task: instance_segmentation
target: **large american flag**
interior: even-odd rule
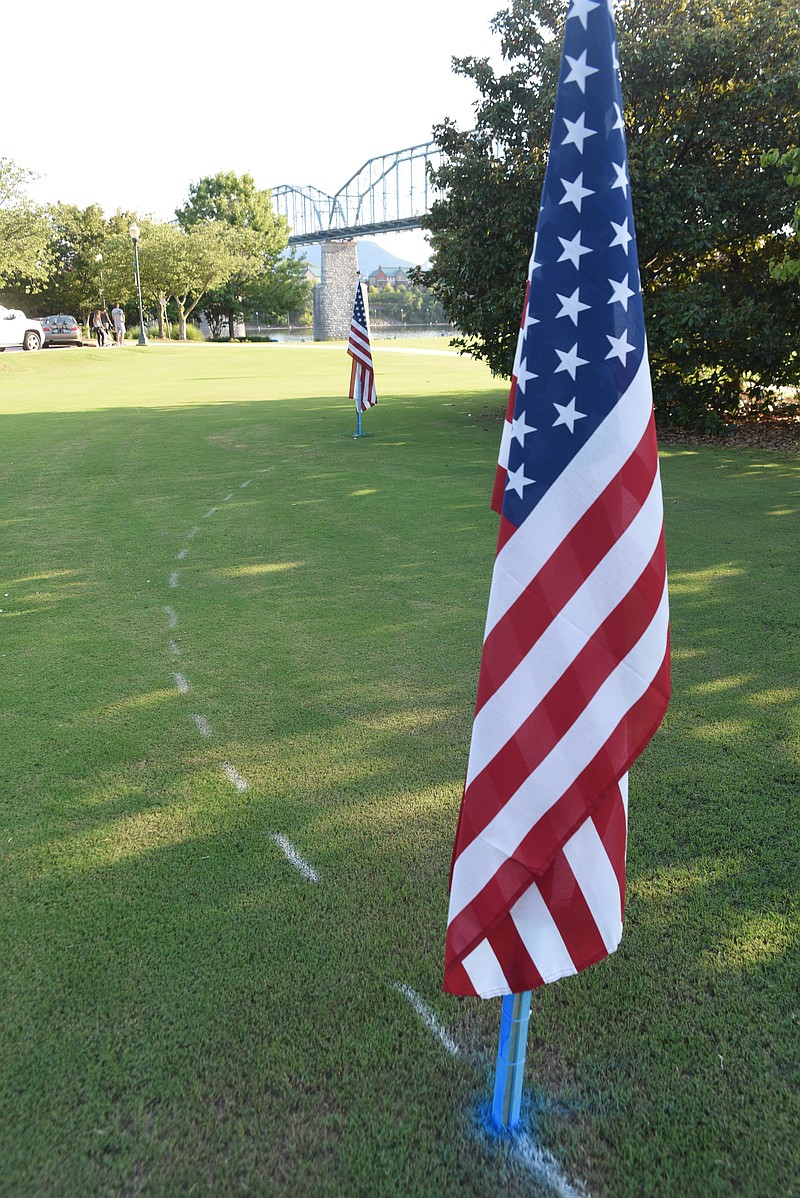
[[[580,971],[614,951],[621,937],[624,901],[628,770],[659,725],[669,697],[669,630],[661,490],[627,161],[614,24],[610,0],[572,0],[569,8],[548,165],[529,272],[495,491],[501,521],[490,595],[468,769],[454,850],[445,967],[445,990],[487,998],[530,989]]]
[[[347,352],[352,358],[350,387],[349,396],[354,399],[357,411],[364,411],[377,403],[371,347],[362,284],[359,280],[356,286],[355,302],[350,327]]]

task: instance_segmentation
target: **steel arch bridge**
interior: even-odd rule
[[[273,206],[277,212],[287,218],[291,229],[289,244],[299,245],[420,227],[420,216],[428,211],[436,190],[430,182],[428,167],[439,167],[445,155],[435,142],[431,141],[371,158],[332,196],[315,187],[284,184],[271,188]]]

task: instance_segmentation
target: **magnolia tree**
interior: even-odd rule
[[[797,252],[800,244],[800,202],[797,202],[791,222],[791,233],[794,246],[786,249],[784,257],[780,260],[772,263],[770,268],[773,277],[781,281],[793,281],[800,280],[800,257]],[[785,176],[785,181],[789,187],[800,188],[800,148],[794,148],[782,154],[774,149],[764,155],[762,161],[765,166],[776,166],[788,172]]]

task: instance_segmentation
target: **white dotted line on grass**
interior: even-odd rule
[[[248,782],[235,768],[232,764],[226,762],[223,766],[223,772],[228,779],[240,793],[245,791],[248,787]]]
[[[310,882],[316,883],[320,880],[319,875],[312,865],[301,856],[293,844],[281,833],[271,832],[269,837],[281,850],[292,865]]]
[[[191,714],[191,719],[195,724],[201,736],[206,737],[210,737],[213,735],[213,731],[209,722],[205,717],[199,714]]]
[[[291,864],[309,882],[318,883],[320,879],[318,872],[298,851],[289,839],[281,833],[271,832],[269,836]],[[222,767],[224,775],[239,793],[243,793],[249,785],[246,779],[231,762],[225,762]],[[198,713],[192,713],[190,717],[202,737],[209,738],[213,737],[213,729],[206,717]],[[184,674],[173,671],[173,677],[179,694],[187,694],[190,688],[188,680]],[[164,606],[163,610],[168,618],[168,628],[178,627],[178,614],[172,606]],[[179,576],[177,570],[169,574],[168,582],[169,588],[177,588]],[[180,657],[180,648],[175,640],[169,640],[169,650],[173,657]],[[195,525],[187,534],[187,540],[192,540],[201,530]],[[203,515],[202,519],[207,519],[215,515],[219,508],[215,506]],[[176,555],[176,560],[182,560],[188,555],[188,549],[183,548]],[[233,499],[235,492],[232,491],[223,497],[222,503]],[[252,484],[253,480],[249,479],[240,483],[240,488],[244,488]],[[260,471],[266,474],[272,467]]]
[[[401,982],[395,982],[392,987],[406,998],[426,1027],[439,1039],[446,1051],[453,1055],[460,1055],[460,1050],[458,1046],[441,1025],[433,1011],[411,987]]]
[[[518,1131],[511,1134],[510,1141],[511,1153],[516,1160],[527,1169],[540,1181],[547,1186],[560,1198],[591,1198],[582,1183],[571,1183],[561,1169],[558,1162],[552,1154],[539,1146],[528,1132]]]

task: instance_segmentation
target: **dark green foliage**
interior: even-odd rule
[[[791,222],[793,246],[787,249],[782,261],[771,264],[771,271],[774,277],[783,281],[800,280],[800,260],[797,247],[800,242],[800,202],[798,202]],[[785,182],[789,187],[800,188],[800,148],[796,147],[782,154],[777,150],[772,150],[763,156],[762,164],[766,166],[775,166],[788,172],[785,176]]]
[[[769,269],[793,212],[792,200],[777,174],[761,167],[765,138],[788,145],[796,136],[800,91],[796,52],[800,20],[796,9],[770,0],[749,0],[733,6],[720,0],[642,0],[620,5],[617,20],[631,175],[656,404],[660,418],[674,423],[715,427],[738,408],[745,388],[750,401],[762,399],[770,387],[797,382],[796,330],[800,324],[800,292],[776,286]],[[464,335],[459,344],[503,375],[510,372],[550,133],[561,42],[563,6],[535,0],[517,0],[494,20],[509,70],[499,76],[485,60],[459,59],[456,71],[474,80],[480,92],[474,132],[464,133],[447,121],[435,131],[450,160],[434,175],[444,194],[424,222],[431,232],[435,258],[427,279]]]

